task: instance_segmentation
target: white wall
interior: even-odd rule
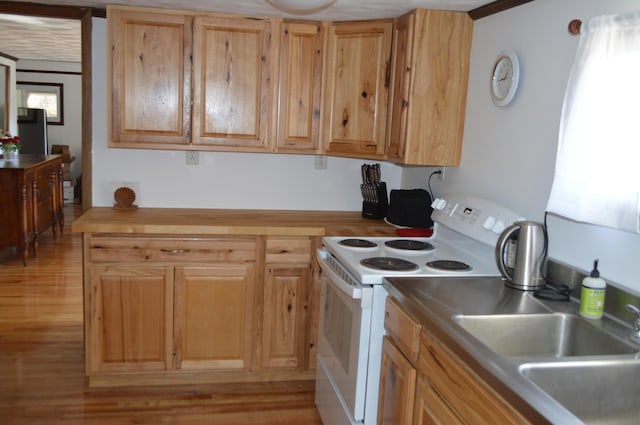
[[[436,193],[470,193],[504,205],[531,219],[542,221],[553,174],[561,105],[578,38],[568,34],[567,25],[574,18],[585,20],[602,13],[625,13],[638,9],[637,0],[538,0],[475,22],[467,112],[462,162],[459,168],[447,168],[444,181],[432,180],[432,187]],[[314,170],[312,156],[200,153],[200,166],[185,166],[183,152],[164,152],[106,149],[106,25],[103,19],[94,19],[93,73],[94,79],[94,147],[93,158],[94,180],[94,206],[112,205],[113,182],[137,182],[140,206],[355,210],[360,210],[359,167],[365,161],[330,158],[328,170]],[[550,217],[549,221],[550,256],[586,270],[595,258],[600,258],[603,277],[640,292],[640,236]],[[495,57],[503,49],[515,49],[521,61],[521,81],[519,91],[511,105],[504,108],[494,107],[489,95],[489,78]],[[400,167],[383,162],[383,175],[390,188],[426,188],[428,175],[433,169],[421,167]]]
[[[362,200],[360,192],[360,165],[368,161],[329,157],[327,170],[314,169],[314,155],[290,155],[200,152],[200,165],[185,165],[185,152],[123,149],[107,148],[107,105],[110,98],[107,94],[106,21],[95,17],[93,23],[93,175],[93,205],[98,206],[113,206],[113,192],[118,183],[131,183],[137,195],[136,205],[148,207],[233,208],[256,209],[344,210],[349,211],[361,210]],[[382,162],[382,176],[390,188],[400,188],[402,167]]]
[[[531,219],[542,221],[553,176],[560,114],[565,89],[579,38],[568,33],[567,26],[572,19],[588,20],[597,15],[636,12],[640,9],[637,0],[537,0],[504,12],[475,21],[468,100],[462,162],[460,168],[447,168],[444,182],[432,181],[436,193],[470,193],[487,198],[511,208]],[[548,219],[550,240],[550,256],[583,269],[589,269],[594,258],[599,258],[603,277],[640,292],[640,235],[573,222],[552,216]],[[520,88],[512,104],[504,108],[494,107],[489,94],[489,81],[493,63],[499,51],[512,48],[519,56],[521,71]],[[425,181],[431,169],[415,169],[404,173],[404,185],[417,185]]]
[[[17,65],[17,70],[26,70],[49,71],[47,72],[17,72],[17,81],[59,83],[63,84],[64,125],[48,125],[48,142],[49,146],[56,144],[69,145],[71,155],[76,157],[71,166],[71,173],[74,180],[81,174],[82,166],[82,90],[81,63],[25,60],[18,60]]]

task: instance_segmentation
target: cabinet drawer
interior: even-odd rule
[[[459,361],[456,356],[428,333],[422,333],[418,371],[424,375],[435,392],[467,423],[492,425],[493,424],[530,424],[514,410],[506,401]]]
[[[420,335],[421,325],[404,311],[394,298],[387,298],[385,306],[385,327],[387,334],[414,365],[417,362],[420,345]]]
[[[256,258],[256,243],[254,238],[188,238],[154,237],[100,236],[90,238],[88,250],[91,262],[171,262],[175,263],[196,262],[206,263],[217,262],[230,262],[235,263],[254,262]]]
[[[285,238],[270,237],[266,241],[265,261],[267,264],[272,263],[309,263],[311,260],[311,240],[308,238],[293,238],[289,237]]]

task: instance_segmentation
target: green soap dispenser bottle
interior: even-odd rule
[[[585,277],[582,282],[580,304],[580,312],[581,316],[591,319],[597,319],[601,318],[604,310],[605,295],[606,289],[606,283],[600,276],[598,269],[598,260],[595,260],[593,268],[589,276]]]

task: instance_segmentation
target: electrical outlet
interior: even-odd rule
[[[323,155],[316,155],[315,158],[315,169],[326,169],[327,167],[327,156]]]
[[[445,180],[445,173],[446,167],[441,167],[441,170],[440,168],[441,173],[439,175],[439,179],[441,180]]]
[[[186,156],[185,163],[188,165],[198,165],[199,163],[199,152],[197,151],[186,151]]]

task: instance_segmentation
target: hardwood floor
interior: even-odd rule
[[[322,425],[313,402],[314,391],[312,382],[285,382],[281,383],[118,388],[87,388],[84,372],[82,297],[81,236],[70,232],[70,224],[79,211],[76,206],[65,206],[66,227],[63,235],[54,240],[50,230],[41,237],[39,257],[29,259],[27,267],[23,267],[21,258],[11,250],[0,251],[0,424],[5,425],[122,425],[243,425],[247,424]]]

